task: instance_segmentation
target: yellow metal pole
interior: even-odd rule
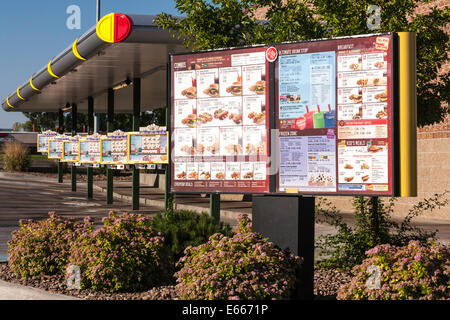
[[[416,37],[415,33],[409,32],[399,32],[399,104],[400,121],[399,125],[400,133],[400,193],[401,197],[413,197],[417,196],[417,108],[416,61]]]

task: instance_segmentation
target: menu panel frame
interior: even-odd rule
[[[212,193],[269,194],[287,196],[399,196],[399,141],[398,50],[398,36],[395,32],[291,42],[187,53],[170,54],[168,69],[168,130],[171,134],[169,155],[171,178],[171,191],[175,193]],[[231,187],[217,184],[207,188],[200,184],[180,188],[175,185],[177,174],[188,182],[206,180],[205,176],[201,179],[199,170],[217,173],[226,180],[237,176],[239,171],[249,178],[248,169],[256,166],[242,158],[244,151],[239,149],[234,159],[225,154],[222,161],[206,163],[213,155],[207,152],[199,158],[195,155],[197,147],[196,140],[205,141],[204,133],[213,130],[216,119],[202,115],[201,130],[191,130],[194,123],[197,129],[198,114],[194,117],[174,109],[174,64],[181,63],[173,57],[199,55],[203,57],[231,54],[257,48],[266,50],[271,47],[277,48],[278,56],[273,62],[266,61],[266,104],[267,166],[266,187],[262,190],[249,187]],[[293,109],[294,119],[284,116],[280,119],[280,93],[279,78],[280,62],[288,49],[297,50],[295,54],[311,55],[308,76],[315,82],[294,90],[302,91],[309,86],[311,102],[320,106],[309,105],[300,111]],[[303,148],[302,154],[307,160],[307,169],[301,168],[306,164],[294,163],[293,171],[300,169],[301,182],[290,182],[280,189],[280,171],[289,172],[284,165],[286,154],[280,154],[280,145],[288,141],[297,141]],[[372,170],[369,179],[360,172],[355,172],[354,181],[344,181],[343,170],[340,166],[345,159],[357,159],[356,154],[365,148],[365,155],[375,166],[355,160],[353,166],[368,167]],[[370,79],[360,85],[344,84],[338,75],[344,72],[348,82],[362,75],[368,75]],[[236,133],[232,129],[219,132],[219,137],[231,142],[242,137],[242,132]],[[389,63],[368,66],[370,61],[375,63],[380,52],[387,52]],[[193,140],[182,150],[176,150],[178,129],[183,137],[178,141]],[[361,54],[371,55],[363,68],[356,65]],[[233,77],[234,68],[229,66],[219,77]],[[372,157],[371,146],[384,148],[386,156],[381,152]],[[175,165],[173,159],[179,157],[183,152],[186,157],[185,163]],[[242,107],[242,115],[249,114],[252,107]],[[206,101],[200,113],[209,112],[209,107]],[[187,106],[194,104],[191,99],[181,103]],[[290,98],[294,103],[300,99],[293,94]],[[303,118],[305,112],[311,112],[311,117]],[[362,112],[358,104],[363,102],[365,106]],[[338,94],[339,89],[346,93],[345,97]],[[281,128],[280,120],[289,125]],[[364,93],[359,98],[359,90],[363,88]],[[215,72],[205,72],[206,78]],[[243,119],[244,125],[249,125],[248,119]],[[328,58],[314,56],[328,54]],[[339,152],[344,145],[347,152]],[[386,81],[378,79],[383,77],[386,72]],[[357,112],[360,118],[353,118]],[[224,90],[220,87],[218,95]],[[378,96],[385,100],[376,100]],[[344,65],[351,69],[344,70]],[[196,104],[195,111],[200,110]],[[365,48],[368,42],[370,49]],[[334,93],[329,95],[329,89]],[[223,148],[218,152],[225,152]],[[365,43],[361,48],[360,43]]]

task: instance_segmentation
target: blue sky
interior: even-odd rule
[[[20,85],[27,81],[31,75],[45,65],[55,56],[70,45],[73,41],[96,23],[96,0],[0,0],[0,10],[2,17],[0,21],[0,102]],[[133,14],[156,14],[163,12],[178,15],[174,0],[101,0],[101,16],[114,12]],[[0,128],[12,128],[13,123],[27,121],[22,113],[14,112],[6,113],[0,106]],[[78,5],[81,10],[81,29],[68,30],[66,23],[70,15],[65,12],[70,5]]]

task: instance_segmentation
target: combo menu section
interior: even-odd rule
[[[269,192],[268,172],[269,168],[268,139],[268,93],[267,86],[268,64],[265,57],[265,47],[251,48],[171,56],[171,75],[172,79],[171,102],[172,190],[180,192]]]

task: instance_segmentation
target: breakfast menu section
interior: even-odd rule
[[[193,188],[198,192],[269,192],[268,168],[269,164],[268,145],[268,90],[266,90],[266,77],[268,73],[268,64],[265,57],[265,46],[245,49],[178,55],[171,56],[172,84],[172,101],[171,112],[172,134],[172,190],[180,192],[192,192]]]
[[[387,194],[392,194],[392,107],[391,103],[392,35],[375,35],[358,37],[286,44],[278,46],[279,56],[276,66],[276,89],[277,95],[276,126],[279,131],[277,142],[279,165],[276,192],[288,193]]]
[[[364,38],[362,44],[356,42],[351,39],[341,41],[337,53],[337,122],[338,192],[363,193],[392,193],[392,173],[392,125],[391,58],[392,37],[387,35]]]

